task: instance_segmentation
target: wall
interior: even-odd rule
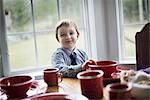
[[[2,7],[2,0],[0,0],[0,42],[1,42],[2,38],[2,29],[3,31],[2,24],[2,16],[1,18],[2,14],[2,9],[1,11]],[[2,44],[1,46],[2,43],[0,43],[0,78],[1,77],[3,76],[3,72],[2,61],[2,57],[1,50]]]
[[[4,76],[3,75],[2,62],[1,51],[0,52],[0,77]]]
[[[106,0],[93,0],[94,4],[94,8],[95,24],[96,39],[97,51],[97,59],[100,60],[104,60],[108,59],[108,52],[107,47],[108,45],[106,35],[107,34],[106,31],[105,22],[106,24],[105,19],[106,21],[105,16],[106,18],[105,13],[105,8],[104,10],[105,5],[104,1]]]
[[[118,1],[116,0],[105,0],[105,9],[106,15],[105,13],[106,19],[106,24],[105,28],[106,26],[107,39],[108,45],[107,43],[108,47],[107,45],[108,51],[108,58],[111,59],[119,61],[119,42],[120,44],[119,40],[119,36],[118,38],[119,34],[117,33],[119,33],[117,25],[119,25],[119,19],[117,15],[118,13],[117,14],[118,10],[117,12],[118,8],[117,9],[118,4],[116,2]]]
[[[118,39],[118,34],[117,36],[118,31],[117,26],[117,15],[116,10],[117,12],[116,5],[116,1],[114,0],[93,0],[94,4],[94,8],[95,24],[96,35],[97,51],[97,55],[98,60],[106,60],[110,59],[111,60],[115,60],[119,61],[119,52],[118,47],[119,49]]]

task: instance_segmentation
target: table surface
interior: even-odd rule
[[[72,95],[76,98],[74,99],[77,100],[79,97],[80,99],[81,100],[89,100],[84,96],[82,95],[80,87],[80,80],[76,78],[63,78],[62,82],[58,84],[60,85],[59,86],[47,87],[47,84],[43,81],[45,80],[37,80],[38,84],[39,85],[35,88],[31,89],[27,92],[28,97],[22,100],[31,100],[27,98],[33,98],[31,97],[37,96],[41,94],[45,94],[45,92],[48,93],[59,93]],[[99,100],[108,100],[108,94],[104,86],[103,91],[103,98]],[[0,94],[0,100],[7,99],[7,96],[5,94],[1,94],[1,91]]]
[[[67,93],[72,94],[78,94],[82,95],[80,87],[80,83],[79,79],[73,78],[63,78],[63,80],[60,84],[59,82],[59,86],[49,87],[48,88],[46,92],[50,93],[55,92]],[[108,94],[104,86],[103,91],[103,98],[100,100],[108,100]]]

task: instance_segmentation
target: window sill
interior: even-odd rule
[[[120,64],[126,64],[135,65],[136,63],[136,58],[134,57],[128,57],[126,58],[121,58],[119,61]]]
[[[121,66],[129,68],[135,70],[137,70],[136,65],[136,61],[134,60],[123,60],[125,61],[120,61],[119,64]]]
[[[43,72],[41,71],[36,71],[31,73],[27,73],[24,75],[29,75],[34,77],[36,81],[37,80],[43,79]]]

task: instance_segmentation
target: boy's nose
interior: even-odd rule
[[[69,38],[72,36],[69,34],[68,33],[66,37]]]

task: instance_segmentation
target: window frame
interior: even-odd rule
[[[38,68],[29,69],[20,71],[16,71],[12,72],[10,70],[9,60],[9,56],[8,51],[6,38],[5,23],[4,13],[3,4],[3,0],[1,0],[0,3],[0,7],[3,7],[1,8],[0,8],[0,12],[2,12],[0,19],[0,25],[2,29],[0,33],[0,38],[1,36],[0,42],[0,46],[1,52],[0,52],[1,54],[0,55],[2,56],[0,60],[2,59],[2,66],[0,66],[0,67],[2,70],[2,72],[0,72],[1,76],[17,75],[18,74],[32,73],[32,75],[34,71],[36,73],[34,73],[35,75],[33,76],[36,76],[41,73],[38,72],[46,68],[52,66],[50,65],[46,67]],[[84,19],[86,23],[84,23],[86,29],[87,29],[89,30],[86,30],[86,34],[85,41],[87,44],[90,40],[90,44],[86,45],[87,54],[88,53],[90,58],[95,58],[96,60],[96,56],[94,55],[98,55],[96,53],[95,45],[92,45],[91,47],[91,42],[95,41],[94,39],[95,35],[94,37],[95,34],[91,36],[90,37],[90,33],[95,33],[94,30],[93,25],[91,29],[91,25],[89,28],[89,23],[90,23],[94,20],[92,20],[94,16],[90,16],[93,15],[92,11],[93,9],[93,0],[82,0],[83,4],[84,4],[83,7],[85,10],[84,15],[83,13]],[[34,15],[32,11],[32,13],[32,18]],[[33,35],[34,33],[36,31],[33,31]],[[85,16],[89,16],[90,17],[87,17]],[[90,48],[94,48],[95,49],[92,49]],[[33,19],[32,19],[33,21],[35,20]],[[56,0],[58,1],[60,0]],[[33,11],[33,8],[32,9]],[[33,26],[34,28],[34,25]]]
[[[123,18],[122,20],[123,16],[122,18],[123,15],[121,9],[122,11],[122,5],[121,1],[123,0],[106,0],[105,3],[105,10],[106,8],[105,12],[106,16],[105,22],[106,20],[106,33],[107,39],[106,37],[108,54],[107,56],[109,57],[106,59],[115,60],[119,62],[119,64],[134,64],[135,66],[136,62],[136,57],[132,58],[125,58],[123,55],[123,43],[122,24]]]
[[[136,54],[135,57],[126,57],[125,54],[122,53],[126,53],[124,51],[123,45],[123,41],[126,41],[124,39],[123,28],[124,24],[123,13],[123,6],[122,2],[124,1],[120,0],[116,0],[116,8],[117,6],[116,11],[117,15],[118,19],[117,17],[118,21],[117,19],[118,23],[118,27],[117,25],[118,30],[118,34],[120,38],[118,38],[119,40],[117,41],[121,44],[119,44],[119,50],[120,48],[119,53],[119,62],[125,64],[136,64]],[[148,14],[149,12],[149,19],[150,17],[150,7],[149,10]],[[148,1],[148,6],[150,6],[150,1]],[[136,46],[135,48],[135,55],[136,53]],[[140,24],[136,24],[134,25],[138,25]],[[150,19],[149,20],[150,22]]]

